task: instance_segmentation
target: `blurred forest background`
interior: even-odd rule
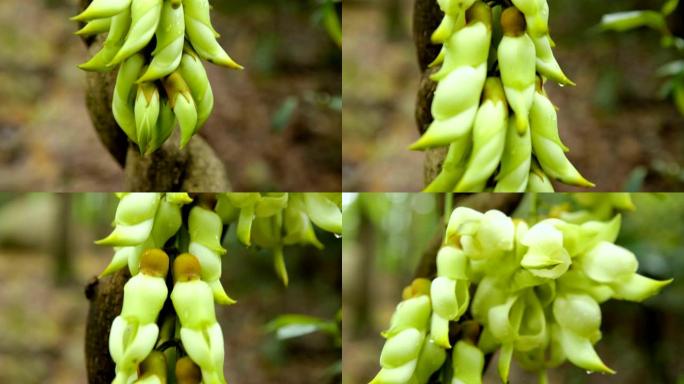
[[[584,371],[568,363],[556,369],[549,370],[549,383],[584,383],[659,384],[684,383],[684,362],[681,351],[684,340],[684,300],[684,242],[684,194],[633,194],[636,211],[623,213],[623,224],[617,243],[633,251],[639,259],[639,272],[648,276],[661,279],[674,278],[674,282],[658,295],[640,304],[613,300],[601,305],[603,338],[597,345],[597,351],[606,364],[617,371],[616,375],[587,375]],[[385,340],[379,334],[388,327],[390,317],[401,298],[402,289],[412,281],[422,253],[441,239],[440,234],[443,230],[443,195],[394,193],[390,194],[369,193],[356,194],[346,193],[344,205],[343,269],[343,302],[345,314],[343,325],[343,384],[367,383],[379,370],[379,355]],[[537,378],[524,372],[513,362],[511,383],[534,383]],[[549,205],[571,201],[568,194],[539,195],[538,205]],[[490,364],[484,382],[493,384],[500,383],[495,364]],[[459,200],[467,197],[457,196],[455,206],[460,205]],[[486,196],[480,201],[495,198]]]
[[[246,68],[242,73],[206,64],[216,99],[215,111],[200,133],[216,151],[225,164],[234,190],[339,190],[341,181],[341,77],[341,51],[337,39],[328,32],[329,20],[324,12],[326,1],[312,0],[275,1],[269,0],[214,1],[213,24],[222,35],[220,42],[230,54]],[[98,140],[87,113],[84,101],[85,75],[77,66],[88,59],[85,46],[74,33],[79,27],[67,18],[78,13],[78,0],[2,0],[0,4],[0,190],[27,191],[116,191],[123,187],[123,172]]]
[[[118,199],[109,194],[59,194],[37,193],[20,195],[0,193],[0,383],[33,384],[62,384],[85,383],[84,338],[88,304],[84,291],[87,282],[102,271],[111,260],[112,248],[95,246],[93,241],[108,234]],[[217,315],[224,334],[226,352],[225,371],[228,382],[244,384],[314,384],[339,383],[340,357],[338,315],[341,293],[341,274],[340,267],[341,241],[330,234],[319,232],[318,237],[326,247],[321,252],[312,247],[288,247],[285,252],[290,278],[290,286],[285,288],[274,273],[271,255],[253,248],[247,249],[237,242],[235,230],[230,228],[223,244],[230,252],[223,259],[223,286],[239,303],[229,307],[217,307]],[[286,314],[312,315],[332,330],[326,333],[310,325],[281,321],[280,333],[268,324]]]
[[[631,190],[660,191],[676,191],[684,188],[684,120],[670,100],[663,100],[658,93],[664,81],[656,75],[657,68],[678,57],[675,50],[660,47],[660,32],[642,29],[626,33],[602,32],[598,26],[604,14],[639,9],[659,9],[666,0],[549,0],[551,34],[557,45],[554,52],[565,73],[577,83],[576,87],[559,88],[555,83],[547,86],[550,99],[559,107],[560,136],[571,150],[569,157],[584,176],[597,184],[596,190],[609,191]],[[343,137],[343,189],[347,191],[417,191],[424,187],[422,153],[409,151],[406,147],[418,138],[414,110],[420,75],[411,34],[413,0],[348,0],[344,2],[343,83],[344,106]],[[670,21],[680,36],[684,36],[684,18],[675,15]],[[558,185],[559,191],[572,188]]]

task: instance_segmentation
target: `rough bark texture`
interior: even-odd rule
[[[432,100],[436,85],[429,77],[436,69],[427,67],[438,55],[441,46],[430,43],[430,36],[439,24],[443,15],[435,0],[416,0],[414,5],[413,30],[414,41],[417,49],[418,62],[422,75],[417,98],[415,115],[418,129],[422,135],[433,120],[430,111]],[[437,175],[441,169],[446,153],[446,147],[432,150],[427,150],[424,168],[424,175],[425,185],[429,184]]]
[[[114,119],[111,109],[112,94],[117,72],[113,71],[108,73],[88,73],[87,78],[86,103],[91,119],[101,141],[110,153],[125,170],[126,178],[126,190],[131,191],[161,191],[182,190],[196,192],[228,191],[230,187],[224,166],[212,148],[199,136],[193,137],[187,147],[182,151],[177,148],[177,140],[168,140],[162,149],[151,156],[143,157],[139,155],[137,147],[129,141]],[[95,54],[101,47],[104,38],[101,36],[97,39],[83,39],[91,55]],[[80,0],[81,8],[85,9],[92,0]],[[171,149],[171,142],[176,147]]]
[[[123,300],[123,286],[130,276],[126,267],[124,269],[110,276],[100,279],[94,277],[88,284],[84,292],[90,303],[90,307],[86,325],[85,346],[86,364],[89,384],[109,384],[115,377],[115,366],[109,355],[108,340],[111,325],[114,319],[121,311]]]

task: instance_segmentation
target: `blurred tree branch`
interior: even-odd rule
[[[184,151],[177,148],[178,136],[177,132],[152,156],[144,157],[140,155],[136,146],[128,141],[127,137],[118,126],[111,111],[112,95],[117,73],[113,71],[108,73],[88,72],[87,77],[86,104],[95,129],[101,141],[120,166],[125,169],[126,179],[126,189],[130,191],[160,191],[179,190],[203,192],[223,192],[230,188],[225,168],[213,149],[200,136],[194,136]],[[100,34],[100,38],[83,38],[90,54],[96,53],[101,47],[104,39]],[[80,9],[85,9],[92,0],[80,0]]]

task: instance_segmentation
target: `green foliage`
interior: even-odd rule
[[[684,54],[684,38],[673,36],[667,22],[667,16],[671,15],[679,5],[679,0],[666,0],[660,10],[642,10],[628,11],[608,14],[603,16],[600,26],[605,31],[625,32],[641,28],[649,28],[661,33],[661,45],[665,48],[673,48],[680,55]],[[684,116],[684,60],[676,60],[663,65],[656,73],[660,77],[664,78],[665,82],[660,92],[663,97],[670,97],[680,113]]]

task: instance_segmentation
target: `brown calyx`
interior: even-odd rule
[[[197,258],[193,255],[189,253],[183,253],[177,257],[174,261],[173,268],[174,280],[177,282],[185,282],[195,280],[200,278],[201,268],[200,264]]]
[[[164,277],[167,275],[169,268],[169,257],[162,249],[146,249],[141,256],[140,265],[140,271],[147,275],[158,277]]]
[[[176,378],[178,384],[200,384],[202,377],[200,368],[187,356],[177,359],[175,370]]]
[[[524,16],[517,8],[513,7],[509,7],[502,12],[501,17],[501,24],[503,32],[506,36],[510,36],[515,37],[520,36],[525,33],[526,25],[525,21]]]

